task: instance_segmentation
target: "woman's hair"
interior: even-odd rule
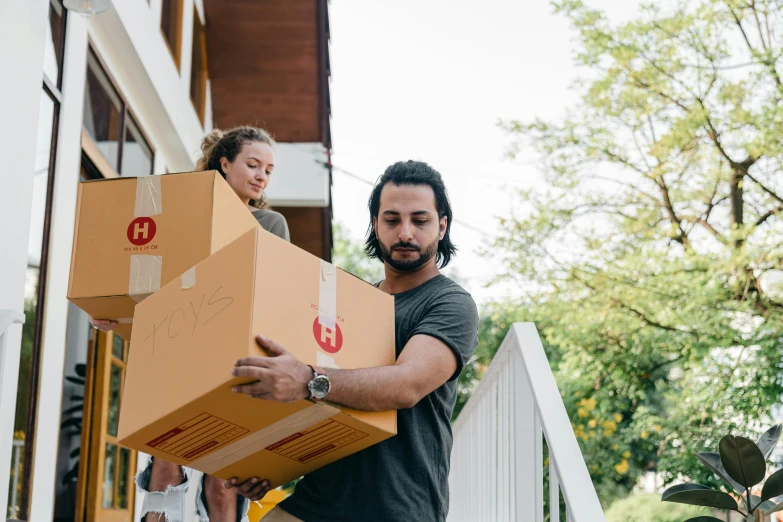
[[[229,162],[233,162],[241,150],[243,145],[255,142],[265,143],[274,148],[276,142],[265,129],[249,126],[239,126],[228,130],[215,129],[203,138],[201,146],[202,156],[196,163],[196,171],[217,170],[225,179],[226,175],[221,166],[221,158],[225,157]],[[260,200],[251,200],[249,204],[262,209],[265,205],[265,196],[263,193]]]

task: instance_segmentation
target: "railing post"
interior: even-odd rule
[[[489,451],[490,461],[495,464],[490,467],[488,476],[489,484],[489,520],[494,521],[498,520],[498,506],[499,496],[498,487],[499,483],[497,473],[499,462],[498,439],[499,435],[498,424],[498,386],[496,380],[492,385],[489,396],[489,421],[488,426],[490,430],[489,437]]]
[[[517,452],[514,463],[515,467],[517,494],[518,499],[515,520],[523,520],[533,522],[543,522],[543,500],[542,435],[534,398],[531,392],[528,378],[524,369],[522,359],[512,353],[510,358],[513,363],[515,384],[512,397],[516,403],[514,413],[514,433]]]
[[[509,423],[510,413],[509,390],[508,384],[509,380],[509,365],[505,352],[503,357],[501,370],[499,374],[499,384],[498,388],[499,402],[498,410],[499,416],[498,433],[499,437],[498,456],[498,519],[502,521],[511,520],[510,506],[512,499],[510,493],[513,489],[513,483],[509,478],[511,451],[512,447],[509,443],[510,429]]]
[[[554,455],[550,450],[549,457],[549,506],[550,522],[560,522],[560,513],[559,509],[560,505],[559,499],[560,495],[559,486],[559,478],[558,478]]]
[[[7,516],[9,485],[11,464],[13,448],[13,439],[21,343],[8,343],[8,328],[13,324],[22,324],[25,320],[24,315],[19,312],[11,310],[0,310],[0,511],[0,520],[5,520]]]
[[[12,445],[13,455],[13,459],[12,470],[14,470],[14,477],[10,487],[11,495],[9,506],[17,506],[17,491],[19,479],[20,478],[18,473],[20,460],[20,453],[24,446],[24,442],[20,440],[21,441],[14,440]]]

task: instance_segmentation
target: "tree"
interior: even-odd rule
[[[383,264],[378,260],[369,258],[364,252],[362,244],[358,241],[352,239],[344,228],[340,223],[333,224],[333,238],[332,261],[337,266],[345,270],[370,283],[376,283],[380,281],[384,278],[384,273]]]
[[[580,0],[553,2],[554,9],[569,19],[578,36],[577,63],[587,68],[587,78],[577,85],[582,97],[562,121],[504,122],[513,139],[512,156],[529,147],[539,155],[547,187],[520,193],[520,214],[501,223],[504,231],[494,248],[504,252],[509,277],[517,279],[528,289],[517,303],[496,306],[495,316],[537,322],[591,473],[608,503],[616,485],[629,491],[642,471],[657,470],[668,483],[682,473],[702,483],[719,487],[719,481],[697,463],[693,453],[714,445],[724,432],[758,430],[783,392],[781,369],[783,305],[768,283],[783,256],[783,89],[779,60],[783,52],[783,29],[778,0],[684,0],[643,7],[637,19],[616,25]],[[476,362],[493,351],[489,346]]]

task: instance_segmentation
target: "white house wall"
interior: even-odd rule
[[[62,79],[63,102],[60,111],[53,194],[52,218],[49,245],[48,276],[46,285],[44,327],[41,348],[41,363],[39,371],[39,390],[32,489],[33,495],[30,513],[30,522],[53,520],[54,493],[60,425],[63,377],[68,311],[67,291],[81,157],[80,139],[86,70],[87,36],[87,25],[83,17],[71,16],[68,20],[65,48],[65,60]]]
[[[278,143],[275,152],[275,167],[272,180],[266,192],[267,200],[272,206],[315,207],[325,207],[329,205],[330,183],[329,173],[326,163],[328,159],[326,148],[320,143]]]

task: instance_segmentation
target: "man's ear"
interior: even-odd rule
[[[444,237],[447,229],[448,222],[448,218],[445,216],[439,220],[439,240],[443,240]]]
[[[372,226],[373,232],[377,239],[378,234],[377,233],[377,225],[378,221],[377,217],[374,216],[372,219]]]

